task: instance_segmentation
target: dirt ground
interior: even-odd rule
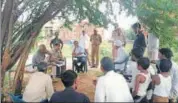
[[[101,73],[98,71],[93,71],[91,70],[87,73],[85,73],[79,74],[78,89],[77,91],[83,93],[88,96],[91,102],[94,102],[94,97],[95,87],[93,83],[93,80],[97,78],[97,75],[98,77]],[[61,81],[60,82],[60,78],[57,82],[55,80],[54,84],[54,88],[58,91],[63,90],[64,88],[64,87]]]

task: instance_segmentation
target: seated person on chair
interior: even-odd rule
[[[34,67],[34,66],[39,64],[39,63],[43,62],[47,63],[46,57],[46,53],[47,55],[51,55],[51,53],[47,50],[45,45],[43,44],[42,43],[39,47],[39,49],[35,55],[33,56],[32,61],[33,69]]]
[[[73,71],[72,70],[68,70],[64,72],[61,77],[61,80],[65,87],[65,90],[61,91],[59,91],[53,94],[50,100],[50,103],[56,102],[57,103],[61,102],[66,103],[71,103],[69,102],[73,103],[71,102],[75,103],[73,102],[80,103],[88,103],[90,102],[89,98],[85,95],[76,91],[78,85],[77,81],[78,82],[77,74]]]
[[[115,60],[116,63],[117,63],[117,62],[121,64],[117,64],[116,65],[115,68],[117,70],[121,70],[121,71],[125,69],[124,66],[125,68],[126,59],[128,56],[128,55],[125,51],[123,47],[123,43],[119,40],[116,40],[114,43],[115,48],[117,51],[117,56]],[[122,64],[122,62],[123,62],[123,63]]]
[[[54,63],[52,64],[60,64],[66,61],[64,61],[64,60],[60,46],[60,43],[55,43],[53,49],[52,47],[51,55],[49,60],[51,60],[49,61]],[[56,76],[60,76],[59,69],[59,67],[55,66],[54,67],[52,70],[52,75],[54,76],[58,75]],[[62,72],[65,71],[65,66],[61,66],[61,68],[62,70],[61,69]],[[56,73],[57,70],[57,75]]]
[[[53,84],[52,86],[52,81],[51,77],[47,74],[44,73],[47,71],[47,64],[43,62],[42,62],[37,65],[37,67],[38,71],[32,74],[26,87],[23,94],[23,100],[27,102],[39,102],[46,99],[50,99],[53,93],[54,93]]]
[[[85,50],[81,47],[79,46],[78,41],[74,41],[74,49],[72,53],[72,56],[78,59],[73,61],[75,66],[76,66],[78,72],[80,72],[80,69],[81,71],[86,62]],[[78,65],[79,62],[81,62],[81,65]]]

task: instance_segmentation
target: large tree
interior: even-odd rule
[[[113,0],[118,3],[118,1],[121,6],[121,8],[127,11],[128,15],[132,15],[137,16],[140,22],[147,26],[147,30],[157,36],[160,40],[160,46],[163,47],[170,47],[177,48],[178,46],[178,40],[175,38],[178,33],[178,2],[177,0]]]
[[[23,74],[25,66],[25,63],[28,57],[29,52],[35,41],[35,40],[44,24],[46,23],[54,17],[57,16],[60,20],[64,20],[65,22],[65,26],[70,26],[67,24],[69,24],[75,21],[75,22],[79,22],[84,19],[88,18],[90,22],[96,25],[105,26],[105,28],[109,20],[109,16],[106,15],[101,12],[98,8],[99,6],[102,2],[102,0],[1,0],[1,14],[2,12],[1,25],[2,28],[1,33],[1,38],[0,38],[2,42],[1,51],[1,57],[2,64],[1,62],[2,67],[1,72],[1,87],[3,87],[4,78],[6,71],[10,70],[18,61],[17,69],[16,67],[16,72],[14,86],[16,91],[17,87],[21,87],[21,83],[23,79]]]

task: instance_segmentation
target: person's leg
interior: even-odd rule
[[[96,46],[92,45],[91,57],[92,61],[92,68],[94,66],[95,60],[94,58],[95,54],[95,47]]]
[[[54,79],[56,76],[56,68],[57,70],[56,66],[52,66],[52,70],[51,74]]]
[[[89,54],[88,49],[85,49],[87,56],[87,60],[89,65],[91,65],[89,58]]]
[[[98,67],[99,63],[99,45],[95,47],[96,49],[96,50],[95,54],[96,53],[95,57],[96,55],[96,67]]]

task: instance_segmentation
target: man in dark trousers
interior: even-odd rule
[[[141,29],[141,27],[140,23],[136,23],[132,25],[132,28],[136,35],[137,35],[133,45],[133,50],[135,48],[139,48],[141,51],[141,55],[143,56],[145,51],[146,45],[145,37]]]
[[[55,38],[51,40],[50,45],[51,48],[53,48],[55,44],[59,43],[61,46],[61,50],[63,47],[63,42],[59,37],[58,39],[59,33],[60,32],[55,32]]]
[[[67,103],[73,102],[82,103],[88,103],[90,102],[89,98],[85,95],[81,93],[77,92],[76,91],[78,85],[77,84],[77,75],[74,71],[70,70],[65,71],[62,75],[61,80],[65,87],[65,90],[58,92],[54,93],[51,98],[50,103],[54,103],[52,102],[56,103],[60,102]]]

